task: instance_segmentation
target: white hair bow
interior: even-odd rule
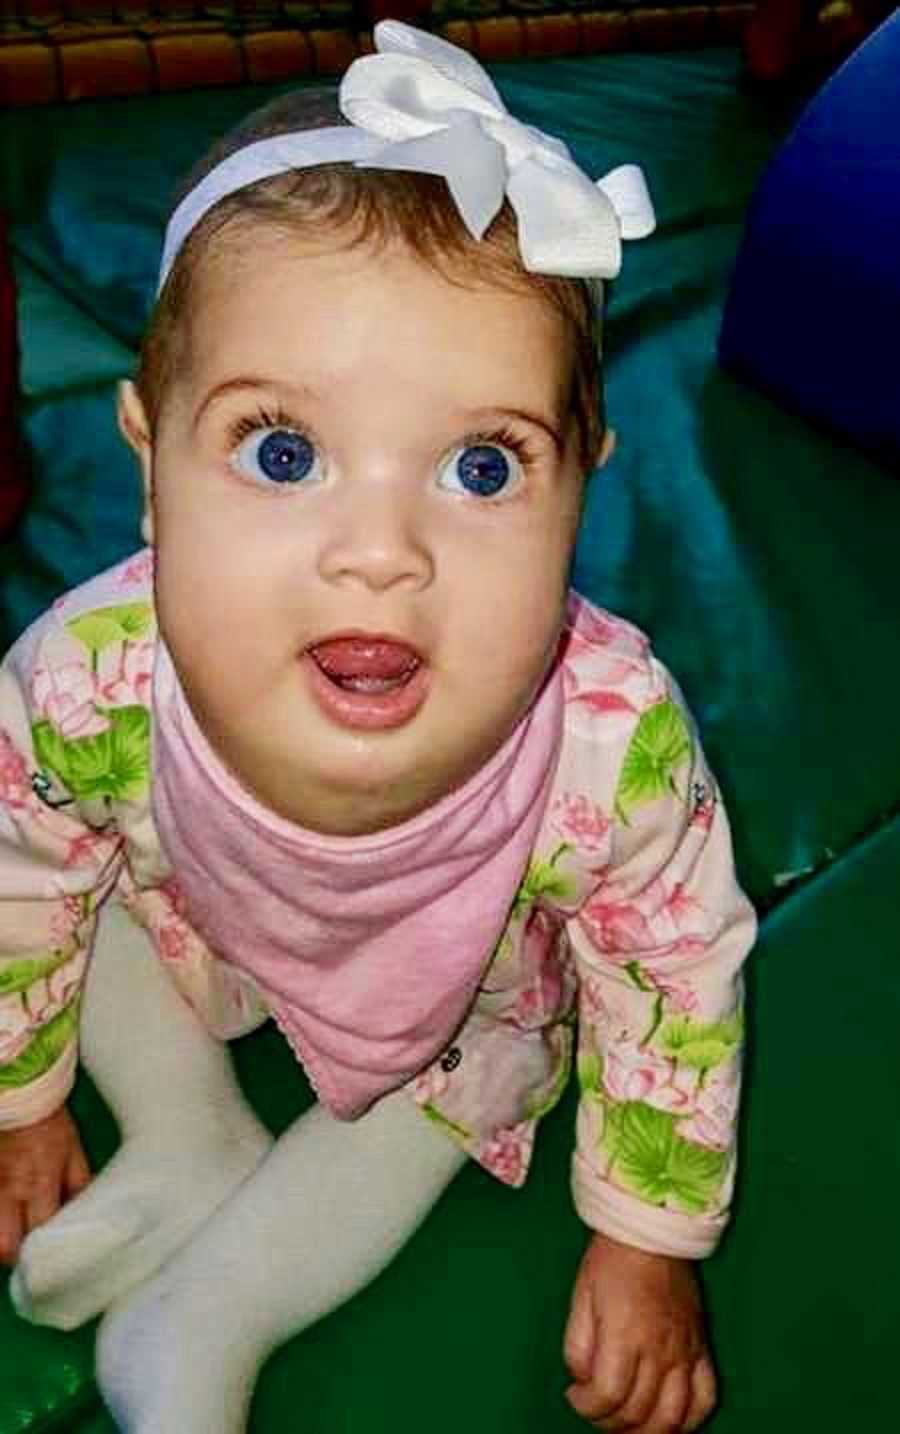
[[[635,165],[620,165],[594,184],[575,163],[563,142],[511,117],[487,73],[471,55],[445,40],[390,19],[374,26],[375,53],[352,62],[340,85],[339,104],[350,125],[283,134],[246,145],[223,160],[179,203],[167,226],[159,282],[160,289],[183,242],[205,213],[228,194],[276,174],[321,164],[348,162],[364,167],[432,173],[444,177],[468,231],[480,240],[507,196],[517,218],[518,242],[524,268],[544,274],[599,279],[615,278],[621,265],[621,240],[645,238],[655,227],[654,212],[641,170]]]
[[[525,269],[554,275],[609,279],[619,274],[622,239],[645,238],[655,227],[654,211],[641,170],[635,165],[622,165],[594,184],[574,162],[565,144],[510,116],[488,74],[471,55],[446,41],[396,21],[384,20],[374,28],[377,53],[353,61],[340,85],[339,106],[355,127],[389,142],[362,162],[367,166],[432,173],[444,176],[465,225],[474,238],[481,238],[507,197],[517,217],[519,249]]]

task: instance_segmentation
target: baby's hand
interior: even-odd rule
[[[565,1340],[565,1359],[576,1381],[566,1393],[572,1408],[600,1429],[638,1434],[687,1434],[698,1427],[714,1408],[717,1382],[705,1338],[702,1308],[697,1282],[689,1261],[647,1253],[596,1233],[588,1247],[577,1277]]]
[[[52,1115],[30,1126],[0,1133],[0,1265],[11,1265],[16,1262],[20,1246],[27,1234],[50,1219],[66,1200],[79,1193],[90,1182],[91,1174],[74,1121],[64,1106]]]

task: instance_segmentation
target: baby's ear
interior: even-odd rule
[[[140,466],[143,489],[144,505],[141,523],[141,535],[147,544],[153,544],[152,489],[152,438],[143,403],[132,380],[124,380],[117,385],[117,416],[120,432],[137,457]]]

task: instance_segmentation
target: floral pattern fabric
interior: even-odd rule
[[[680,693],[640,632],[573,594],[558,654],[566,695],[562,750],[538,841],[465,1022],[445,1051],[407,1086],[422,1112],[502,1182],[520,1186],[527,1175],[538,1119],[556,1104],[575,1065],[580,1088],[572,1182],[576,1207],[589,1225],[644,1248],[694,1257],[712,1250],[726,1221],[735,1172],[735,1138],[743,1028],[741,966],[756,934],[753,913],[735,880],[727,821]],[[216,1035],[228,1039],[262,1022],[268,1013],[253,985],[210,952],[189,925],[152,823],[150,690],[156,635],[150,553],[144,552],[66,596],[18,641],[0,672],[0,1129],[29,1124],[64,1102],[74,1077],[80,992],[99,907],[114,894],[146,928],[180,991]]]

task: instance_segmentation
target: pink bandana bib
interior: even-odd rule
[[[154,676],[154,814],[160,840],[183,893],[190,921],[216,954],[250,975],[326,1106],[342,1119],[359,1115],[377,1098],[407,1081],[440,1054],[462,1022],[508,918],[510,905],[527,866],[546,806],[561,744],[563,700],[561,673],[555,666],[535,703],[496,755],[462,787],[406,823],[366,837],[330,837],[303,829],[262,807],[232,776],[211,749],[191,713],[167,651],[160,640]]]

